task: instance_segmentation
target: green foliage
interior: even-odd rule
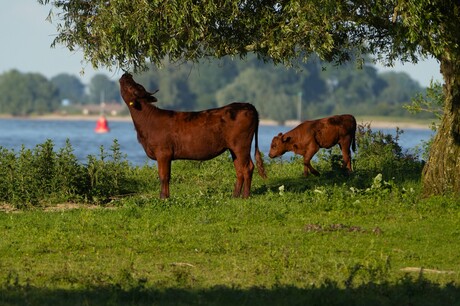
[[[38,0],[42,4],[51,4],[60,14],[50,14],[49,19],[57,25],[58,34],[53,44],[64,44],[69,50],[82,49],[86,60],[96,66],[117,67],[125,69],[144,69],[149,61],[158,65],[168,56],[172,61],[195,61],[208,56],[220,58],[226,55],[245,57],[251,51],[261,58],[272,60],[276,63],[294,64],[302,57],[307,58],[314,53],[324,60],[342,63],[363,54],[372,53],[390,63],[400,58],[405,61],[416,61],[418,57],[430,54],[439,59],[457,49],[458,39],[456,24],[459,19],[458,3],[426,0],[419,2],[408,1],[404,2],[374,1],[370,3],[360,1],[344,2],[311,0],[300,3],[296,1],[278,2],[259,2],[229,1],[217,4],[213,2],[198,2],[190,0],[170,1],[166,3],[122,0],[111,1],[111,5],[102,5],[98,2],[74,2]]]
[[[48,80],[41,74],[29,73],[21,73],[15,70],[11,70],[0,75],[0,90],[2,94],[0,97],[0,114],[9,114],[17,116],[40,115],[56,112],[60,107],[63,100],[67,100],[71,104],[100,103],[102,98],[106,102],[120,102],[120,97],[118,83],[111,80],[104,74],[96,74],[90,81],[87,95],[85,86],[78,77],[67,74],[59,74]]]
[[[399,143],[399,137],[404,131],[397,128],[394,136],[390,134],[386,134],[380,131],[375,132],[371,130],[369,125],[358,125],[356,140],[358,144],[358,151],[355,155],[355,160],[353,166],[358,170],[368,170],[382,173],[387,177],[416,177],[420,174],[423,164],[418,157],[403,151]]]
[[[50,80],[59,91],[59,97],[61,101],[67,100],[71,103],[80,103],[85,102],[86,98],[85,93],[85,86],[78,77],[65,73],[61,73],[51,78]]]
[[[299,64],[296,70],[278,66],[265,62],[249,54],[245,60],[233,59],[228,57],[218,60],[201,61],[197,63],[184,63],[176,65],[163,61],[161,70],[153,65],[147,71],[135,76],[136,80],[152,91],[160,89],[156,96],[160,101],[158,105],[163,108],[179,110],[193,110],[217,107],[235,101],[246,101],[255,105],[262,118],[275,120],[282,123],[292,119],[307,119],[338,113],[352,113],[356,115],[364,115],[375,114],[376,106],[382,115],[404,116],[406,112],[401,107],[402,103],[408,103],[409,97],[422,90],[416,83],[400,73],[390,74],[378,74],[376,68],[369,64],[363,69],[358,69],[352,64],[335,67],[324,63],[315,58],[305,63]],[[120,98],[118,84],[102,74],[95,75],[90,81],[87,95],[84,86],[77,77],[65,74],[60,74],[50,80],[58,91],[58,100],[68,99],[70,105],[63,110],[67,112],[82,111],[72,106],[76,104],[98,103],[102,100],[112,102],[119,102]],[[17,83],[8,88],[10,92],[21,92],[21,85]],[[50,112],[58,109],[59,104],[54,104]],[[5,105],[5,109],[12,109],[13,105]],[[20,103],[24,101],[14,100],[13,103]],[[11,103],[5,99],[3,103]],[[36,112],[34,107],[30,113]]]
[[[37,145],[33,151],[24,147],[17,153],[3,149],[0,158],[0,163],[5,174],[0,184],[3,191],[1,201],[13,204],[17,207],[22,208],[39,205],[44,201],[64,201],[72,199],[76,194],[74,190],[82,186],[83,181],[79,180],[79,166],[68,142],[65,148],[61,149],[57,155],[53,150],[53,144],[50,139],[44,143]]]
[[[431,128],[434,132],[438,130],[438,126],[442,119],[444,112],[443,108],[445,97],[441,83],[431,81],[429,86],[426,90],[426,94],[418,94],[412,99],[411,104],[402,106],[410,112],[414,114],[420,115],[422,113],[427,117],[436,119],[431,123]],[[430,139],[422,143],[422,157],[426,160],[428,160],[430,151],[434,140],[434,136]]]
[[[90,103],[97,104],[101,102],[120,102],[121,100],[120,96],[118,83],[111,80],[104,74],[95,74],[90,81],[88,91],[88,102]]]
[[[90,155],[88,157],[88,162],[86,166],[88,181],[88,187],[87,194],[91,202],[100,203],[107,202],[110,198],[110,196],[118,196],[127,192],[127,184],[129,187],[127,177],[131,170],[128,163],[125,158],[125,155],[120,152],[120,147],[116,139],[111,148],[111,153],[109,156],[105,151],[102,145],[100,148],[100,153],[98,157]]]
[[[282,123],[287,120],[296,119],[301,115],[301,119],[312,118],[340,113],[352,113],[356,115],[375,114],[375,106],[382,115],[404,116],[408,114],[401,106],[409,101],[410,97],[422,90],[420,86],[402,73],[386,74],[378,74],[376,68],[370,64],[361,69],[352,64],[335,67],[320,61],[313,57],[310,61],[298,65],[297,69],[275,66],[271,63],[266,63],[251,54],[243,60],[232,60],[227,57],[220,60],[201,61],[197,63],[184,63],[177,65],[163,61],[161,69],[151,66],[149,70],[136,76],[136,80],[152,91],[160,88],[156,96],[159,100],[159,107],[180,110],[193,110],[221,106],[234,101],[246,101],[255,105],[262,118],[275,120]]]
[[[24,116],[25,115],[49,113],[56,109],[59,104],[59,93],[55,86],[42,75],[34,73],[29,73],[23,74],[16,70],[12,70],[0,75],[0,92],[2,93],[0,96],[0,113],[6,114],[5,113]]]
[[[441,82],[435,82],[431,81],[429,86],[426,90],[425,94],[420,93],[411,100],[411,104],[404,105],[404,108],[414,114],[427,113],[430,118],[434,117],[437,121],[441,120],[444,112],[443,108],[445,97],[442,86]],[[432,130],[434,131],[438,130],[436,126],[438,122],[432,122]]]
[[[128,177],[137,171],[143,172],[136,168],[132,169],[121,152],[118,143],[115,139],[109,155],[101,146],[100,157],[89,155],[87,165],[82,165],[78,161],[68,140],[64,147],[55,152],[53,143],[49,139],[45,143],[37,145],[33,150],[23,147],[18,153],[2,148],[0,152],[0,168],[4,174],[0,184],[0,201],[11,204],[18,208],[22,208],[66,202],[86,202],[103,204],[109,201],[114,197],[123,195],[128,192],[136,191],[135,180],[129,182]]]

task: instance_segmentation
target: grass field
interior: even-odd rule
[[[133,191],[113,196],[96,204],[90,201],[68,203],[58,208],[52,203],[25,207],[0,213],[0,305],[460,305],[460,201],[455,194],[422,199],[420,195],[420,176],[422,163],[402,154],[389,161],[381,149],[378,154],[365,156],[373,149],[363,147],[355,157],[354,174],[347,175],[336,169],[337,156],[332,152],[321,152],[315,164],[322,173],[320,177],[302,177],[302,162],[296,158],[289,162],[273,161],[265,163],[270,179],[263,180],[255,174],[251,198],[244,200],[231,198],[234,177],[233,166],[227,154],[207,162],[178,161],[173,163],[172,197],[167,200],[159,200],[159,185],[154,168],[144,167],[132,169],[122,180]]]

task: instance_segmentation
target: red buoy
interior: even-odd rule
[[[96,133],[106,133],[110,131],[109,126],[108,128],[108,123],[105,117],[106,116],[101,115],[98,120],[96,124],[96,125],[95,129],[94,129]]]

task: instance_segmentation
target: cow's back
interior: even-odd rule
[[[315,140],[320,147],[325,148],[330,148],[336,144],[340,142],[343,137],[354,136],[356,128],[356,122],[355,118],[351,115],[346,114],[344,115],[337,115],[325,118],[319,119],[315,121],[312,128],[313,130]]]
[[[222,130],[228,140],[237,140],[241,138],[241,137],[245,137],[251,140],[258,125],[259,121],[257,110],[255,108],[252,104],[246,103],[235,102],[226,106],[222,108],[224,110],[224,114],[219,120],[221,124]]]
[[[197,112],[178,112],[173,120],[166,121],[163,125],[169,125],[168,145],[173,147],[174,155],[174,159],[191,159],[204,160],[212,158],[220,154],[227,149],[235,151],[241,147],[249,152],[253,136],[258,125],[258,115],[256,109],[251,104],[245,103],[233,103],[223,107]],[[164,141],[161,145],[165,145]]]

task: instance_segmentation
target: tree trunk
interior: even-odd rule
[[[445,58],[441,60],[441,72],[444,78],[445,83],[444,88],[445,97],[444,114],[442,121],[430,151],[430,156],[428,161],[424,168],[422,180],[423,184],[423,192],[424,196],[440,194],[453,193],[460,196],[460,59]]]

